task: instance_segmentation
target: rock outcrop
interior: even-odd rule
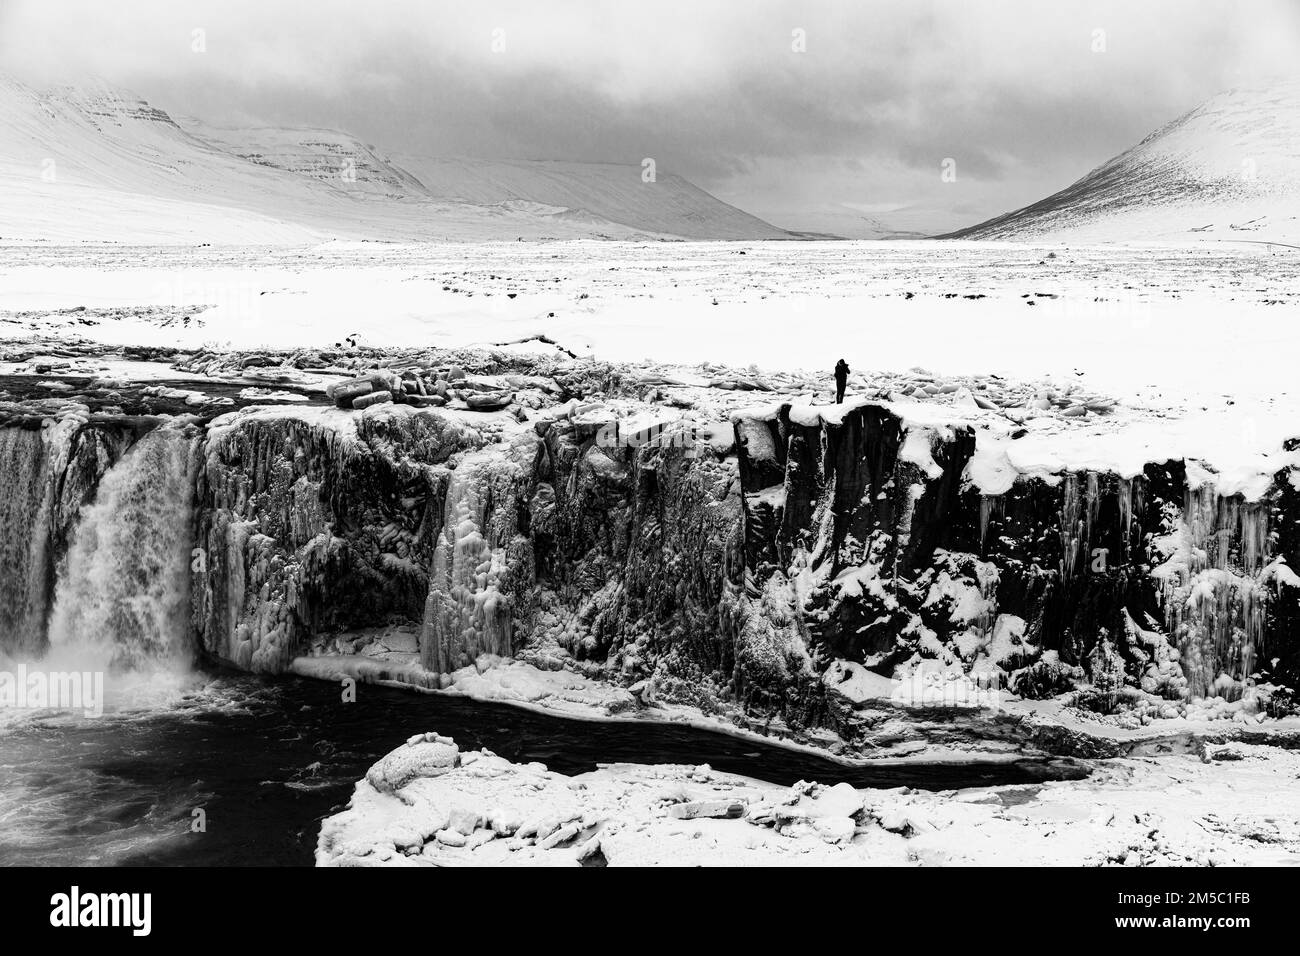
[[[1078,689],[1080,702],[1106,713],[1122,705],[1149,716],[1173,716],[1191,698],[1248,699],[1254,712],[1288,713],[1300,670],[1297,498],[1292,447],[1278,457],[1278,472],[1252,487],[1228,487],[1196,461],[1170,460],[1128,475],[1082,470],[1019,472],[1006,455],[1015,433],[907,420],[888,402],[819,407],[782,403],[738,411],[722,426],[635,398],[600,399],[603,389],[657,388],[610,379],[586,380],[558,367],[555,379],[508,375],[520,404],[495,412],[388,402],[362,407],[247,408],[212,420],[203,434],[194,503],[194,556],[190,588],[195,645],[202,653],[244,669],[275,674],[330,634],[395,624],[418,636],[419,658],[432,685],[484,658],[511,657],[628,686],[627,707],[674,702],[853,737],[889,678],[903,680],[922,704],[958,685],[1040,698]],[[105,472],[153,422],[82,415],[42,426],[34,417],[0,427],[0,454],[18,465],[2,508],[6,597],[0,629],[6,649],[39,650],[69,530]],[[407,399],[428,391],[493,394],[496,383],[454,368],[435,381],[390,373]]]
[[[445,463],[456,452],[482,444],[481,435],[444,417],[416,413],[409,406],[385,406],[381,414],[312,410],[304,414],[257,414],[214,422],[198,484],[200,514],[197,539],[207,558],[194,586],[194,621],[200,646],[211,655],[259,673],[281,671],[311,634],[381,623],[396,615],[418,620],[424,605],[433,551],[440,534],[449,473]]]
[[[999,495],[984,494],[971,480],[978,445],[972,429],[910,427],[884,408],[866,404],[825,418],[786,406],[737,420],[745,501],[747,574],[752,592],[784,595],[793,623],[817,660],[844,659],[899,677],[919,668],[953,672],[1028,696],[1047,696],[1086,682],[1112,699],[1133,687],[1172,701],[1190,696],[1239,698],[1251,684],[1294,684],[1297,677],[1292,626],[1300,582],[1290,569],[1297,555],[1290,465],[1279,473],[1260,499],[1217,492],[1215,477],[1194,462],[1151,463],[1136,477],[1086,471],[1016,476]]]

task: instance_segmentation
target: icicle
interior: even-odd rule
[[[1268,507],[1262,503],[1254,503],[1245,506],[1242,511],[1241,520],[1241,558],[1245,571],[1253,576],[1258,574],[1268,560],[1267,552],[1269,544]]]
[[[1061,572],[1064,579],[1068,580],[1074,576],[1079,552],[1083,539],[1083,523],[1080,516],[1081,506],[1078,475],[1072,473],[1066,473],[1063,483],[1063,495],[1060,522],[1060,532],[1062,547]]]
[[[1002,495],[981,495],[980,502],[980,547],[982,553],[986,546],[989,523],[991,518],[1003,516],[1004,499]]]
[[[1133,499],[1134,493],[1133,480],[1126,478],[1120,478],[1118,482],[1118,500],[1120,519],[1122,544],[1125,562],[1131,560],[1131,527],[1133,519]]]
[[[1083,539],[1084,554],[1089,553],[1100,505],[1100,478],[1096,472],[1088,472],[1086,476],[1084,498],[1085,506],[1084,511],[1085,519]]]

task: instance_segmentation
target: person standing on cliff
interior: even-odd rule
[[[841,358],[835,367],[834,374],[836,385],[836,403],[839,404],[843,402],[846,387],[847,379],[850,369],[846,362]]]

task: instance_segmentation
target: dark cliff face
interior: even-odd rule
[[[201,648],[216,656],[254,671],[281,671],[310,634],[385,623],[394,617],[418,620],[423,612],[432,555],[440,532],[447,479],[445,463],[453,453],[480,443],[478,436],[441,417],[429,415],[357,416],[350,421],[340,412],[339,421],[317,426],[288,416],[249,417],[210,435],[198,487],[199,513],[197,540],[206,557],[206,566],[196,572],[194,618]]]
[[[212,424],[203,440],[197,483],[191,596],[196,644],[207,655],[254,671],[279,672],[317,636],[399,622],[418,632],[423,665],[444,675],[489,654],[518,656],[546,667],[563,666],[709,709],[725,704],[794,726],[844,728],[847,706],[830,676],[853,664],[893,678],[934,667],[1034,697],[1088,686],[1112,702],[1137,688],[1173,702],[1194,696],[1240,696],[1246,681],[1293,687],[1300,678],[1300,578],[1290,571],[1300,559],[1300,496],[1286,467],[1259,501],[1220,493],[1199,463],[1154,463],[1132,478],[1088,471],[1019,476],[999,495],[984,495],[971,482],[985,436],[965,426],[914,426],[881,405],[819,411],[785,405],[735,418],[733,434],[702,434],[683,424],[639,430],[562,415],[526,426],[403,406],[358,413],[329,409],[240,413]],[[43,631],[57,566],[80,508],[148,424],[88,422],[0,430],[6,457],[22,464],[3,503],[5,592],[0,631],[11,650]],[[1288,707],[1288,691],[1273,692],[1274,709]]]
[[[1132,479],[1088,471],[1018,478],[1005,494],[986,497],[964,480],[977,440],[968,428],[939,429],[921,440],[886,409],[863,405],[829,421],[792,421],[790,407],[738,421],[748,566],[758,588],[776,578],[793,583],[792,611],[820,670],[831,657],[862,663],[886,676],[932,660],[1032,696],[1056,693],[1086,682],[1113,694],[1134,686],[1165,697],[1240,695],[1243,681],[1293,683],[1296,677],[1293,629],[1298,597],[1288,567],[1296,557],[1296,491],[1284,473],[1259,503],[1214,492],[1213,478],[1178,461],[1153,464]],[[903,443],[924,440],[929,459],[920,468]]]
[[[565,421],[545,425],[535,465],[531,533],[538,587],[543,591],[544,614],[567,619],[560,644],[577,659],[604,664],[607,671],[632,681],[649,676],[662,667],[661,678],[688,694],[691,683],[700,684],[700,698],[715,694],[731,680],[737,599],[742,579],[739,482],[734,459],[686,431],[671,431],[645,442]]]
[[[402,621],[421,625],[421,661],[442,674],[473,663],[478,655],[560,651],[586,668],[629,682],[650,675],[662,664],[661,678],[684,689],[702,681],[701,699],[717,696],[733,676],[732,639],[743,563],[736,460],[692,440],[610,441],[568,421],[541,423],[535,433],[496,445],[434,411],[348,417],[339,412],[320,424],[284,417],[246,418],[213,433],[199,484],[199,539],[208,561],[195,580],[195,622],[203,648],[217,657],[254,670],[280,671],[313,634]]]

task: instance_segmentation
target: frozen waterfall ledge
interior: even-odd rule
[[[1300,773],[1300,753],[1264,745],[1204,745],[1196,752],[1153,761],[1127,758],[1104,764],[1087,780],[928,793],[800,783],[786,788],[700,766],[617,764],[569,778],[538,763],[518,765],[486,751],[460,752],[451,738],[422,733],[384,757],[358,783],[347,809],[324,820],[315,853],[318,866],[521,865],[873,865],[1128,865],[1283,865],[1300,863],[1300,800],[1279,800]]]

